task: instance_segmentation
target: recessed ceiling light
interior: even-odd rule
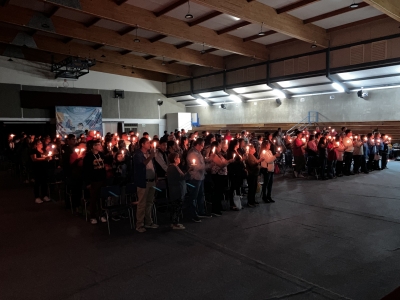
[[[260,36],[264,36],[265,34],[265,32],[263,30],[263,23],[262,21],[260,32],[257,34]]]
[[[233,16],[232,15],[232,19],[234,19],[236,21],[240,20],[240,18]]]
[[[310,48],[317,48],[317,46],[316,41],[314,41]]]
[[[134,41],[135,43],[139,43],[140,41],[140,39],[138,37],[138,26],[136,23],[136,33]]]

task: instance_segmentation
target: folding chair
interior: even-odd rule
[[[130,224],[131,229],[133,228],[132,219],[133,210],[132,210],[131,206],[126,203],[122,203],[121,198],[121,190],[119,186],[108,186],[110,187],[105,187],[101,189],[101,196],[100,203],[101,209],[106,215],[108,231],[110,235],[110,224],[109,219],[113,212],[127,211],[128,213]]]

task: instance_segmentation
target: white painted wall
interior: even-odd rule
[[[48,87],[62,87],[64,83],[64,80],[58,80],[54,79],[54,74],[50,72],[50,67],[48,64],[32,62],[20,59],[13,58],[13,62],[8,62],[8,57],[0,57],[0,83],[17,84]],[[147,93],[165,93],[165,83],[136,78],[110,74],[94,71],[90,71],[89,74],[83,76],[76,81],[67,81],[69,87],[92,89],[111,90],[119,89],[129,91]]]

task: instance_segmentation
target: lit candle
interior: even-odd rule
[[[332,129],[332,132],[334,132],[334,129]]]
[[[112,147],[112,143],[109,143],[109,148],[111,151]]]
[[[79,151],[79,149],[76,148],[75,151],[77,154]]]
[[[10,135],[12,139],[15,135],[13,134],[12,134]]]
[[[176,144],[179,145],[179,140],[176,140]]]
[[[101,141],[104,141],[104,137],[100,138],[103,140]]]
[[[249,133],[250,132],[246,132],[247,136]]]
[[[390,142],[391,138],[391,137],[388,138]]]
[[[119,133],[115,133],[114,136],[117,136],[118,134]]]
[[[289,142],[292,142],[292,139],[290,137]]]
[[[249,153],[249,146],[246,146],[246,153]]]
[[[52,151],[49,151],[48,156],[51,156],[52,155]]]
[[[209,132],[206,132],[206,135],[209,135]]]
[[[94,132],[95,136],[97,132],[95,129]]]
[[[130,141],[130,137],[128,137],[129,142]]]
[[[337,146],[339,146],[339,142],[336,142]]]
[[[364,141],[367,141],[367,138],[365,136]]]
[[[318,131],[314,131],[314,134],[318,133],[316,132]]]
[[[307,140],[304,138],[302,138],[302,141],[305,142]]]
[[[117,137],[117,141],[119,141],[119,137]]]
[[[154,152],[156,152],[156,142],[153,143]]]
[[[54,149],[55,147],[55,145],[52,145],[51,148]]]
[[[331,139],[331,136],[328,136],[328,139]]]
[[[213,151],[212,149],[213,154],[215,154],[216,147],[213,147]]]
[[[353,137],[356,139],[359,137],[357,136]]]
[[[279,148],[278,146],[278,152],[282,151],[281,150],[280,146]]]
[[[196,165],[196,160],[194,158],[192,161],[192,165]]]
[[[310,135],[306,135],[307,139],[309,136]]]
[[[262,153],[265,154],[266,152],[266,150],[263,150]]]
[[[82,148],[80,150],[81,155],[82,153],[82,152],[86,151],[84,150],[86,149]]]
[[[139,132],[137,132],[136,134],[137,138],[139,136]]]
[[[225,144],[228,144],[228,140],[225,140]]]
[[[124,150],[121,151],[122,155],[124,155]]]
[[[276,140],[274,138],[273,143],[276,143]]]
[[[329,126],[328,128],[330,129],[332,127]]]

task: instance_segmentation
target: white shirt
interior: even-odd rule
[[[267,168],[269,172],[273,172],[274,170],[274,162],[276,159],[276,158],[272,153],[270,150],[263,150],[260,155],[260,159],[264,157],[264,161],[261,162],[261,167],[263,168]]]

